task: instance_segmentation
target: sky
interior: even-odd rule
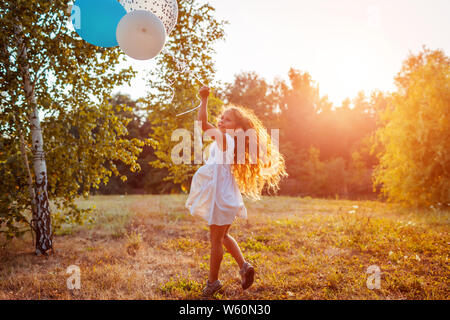
[[[367,96],[374,90],[395,91],[394,77],[400,71],[402,63],[410,52],[418,53],[424,45],[431,49],[443,49],[446,54],[450,54],[450,0],[297,0],[199,0],[210,3],[216,10],[216,17],[230,22],[225,28],[226,40],[216,44],[216,79],[226,82],[232,82],[236,74],[245,71],[254,71],[269,82],[273,81],[275,77],[286,79],[290,68],[308,72],[319,86],[321,96],[327,95],[334,106],[339,106],[346,97],[353,99],[359,91],[364,91]],[[129,58],[123,66],[133,65],[139,73],[130,86],[120,86],[117,90],[129,94],[134,98],[143,96],[148,89],[147,83],[143,80],[150,68],[154,67],[154,61],[139,61]]]

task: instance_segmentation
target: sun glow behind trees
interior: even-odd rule
[[[323,0],[319,1],[293,0],[270,1],[266,0],[208,0],[216,10],[216,16],[231,23],[225,27],[226,40],[216,45],[216,80],[232,82],[235,74],[245,71],[254,71],[268,81],[272,81],[276,76],[287,80],[288,69],[293,68],[310,73],[312,77],[320,86],[321,94],[328,95],[334,106],[339,107],[345,98],[354,99],[361,89],[368,95],[374,90],[391,91],[395,90],[393,78],[407,57],[410,50],[416,53],[425,45],[430,48],[443,49],[446,53],[450,52],[450,38],[443,36],[444,31],[450,29],[450,22],[445,14],[450,11],[450,2],[446,0],[436,0],[432,2],[403,0],[390,1],[352,0]],[[120,88],[121,92],[128,93],[134,98],[142,97],[149,88],[144,81],[136,78],[131,86]],[[139,65],[142,76],[154,66],[149,65]]]

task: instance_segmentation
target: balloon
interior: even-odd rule
[[[77,34],[86,41],[94,45],[104,47],[113,47],[118,45],[116,38],[116,29],[119,22],[127,13],[124,7],[116,0],[76,0],[71,9],[71,20]]]
[[[117,40],[119,45],[126,54],[131,57],[138,60],[145,60],[154,58],[163,49],[166,38],[166,34],[164,26],[161,20],[156,15],[149,11],[141,10],[137,10],[129,13],[121,19],[117,27]]]
[[[128,13],[135,10],[145,10],[150,11],[160,18],[163,23],[166,30],[166,34],[169,35],[175,26],[177,22],[178,14],[178,5],[176,0],[119,0]]]

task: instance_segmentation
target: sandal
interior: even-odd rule
[[[222,288],[223,286],[220,280],[217,280],[211,284],[208,279],[207,284],[203,290],[203,292],[202,296],[205,297],[209,297],[211,296]]]
[[[246,261],[243,265],[242,270],[241,268],[240,273],[242,280],[241,282],[243,290],[245,290],[250,287],[253,283],[254,281],[254,277],[255,271],[253,266],[247,262]]]

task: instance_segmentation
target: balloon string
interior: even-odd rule
[[[179,72],[185,72],[189,74],[195,78],[201,85],[206,86],[188,67],[186,63],[182,62],[178,59],[171,53],[166,49],[165,48],[162,52],[172,57],[176,63],[176,65],[178,69]]]
[[[200,105],[194,108],[184,112],[176,115],[176,116],[180,116],[185,114],[196,110],[201,107],[201,103]]]
[[[195,78],[202,86],[207,86],[188,68],[187,64],[182,62],[178,59],[171,53],[167,50],[165,48],[162,52],[171,56],[174,61],[175,61],[176,65],[177,68],[180,73],[183,72],[187,73]],[[172,94],[170,102],[172,102],[174,98],[175,94],[175,90],[173,88],[173,83],[176,81],[174,80],[170,82],[170,87],[172,91]],[[184,112],[176,115],[176,116],[180,116],[190,112],[194,111],[200,107],[201,105]]]

